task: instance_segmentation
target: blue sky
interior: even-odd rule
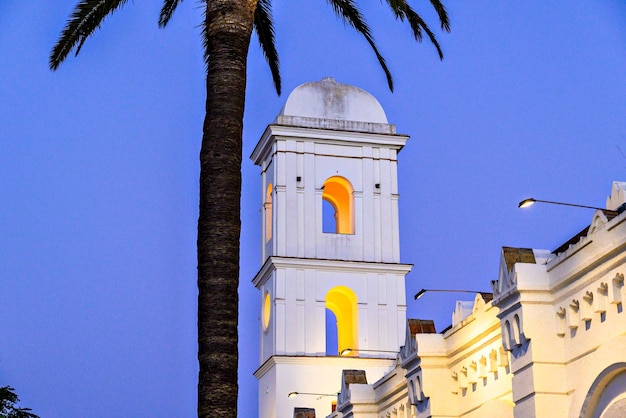
[[[131,2],[109,19],[85,45],[78,58],[70,58],[55,74],[47,69],[48,54],[76,1],[0,2],[0,385],[14,385],[23,402],[43,417],[190,417],[195,415],[196,380],[196,335],[195,240],[198,164],[205,91],[199,27],[201,15],[198,2],[183,2],[166,31],[156,28],[160,2]],[[283,97],[276,97],[267,68],[254,38],[250,48],[247,107],[245,115],[240,306],[240,417],[256,415],[256,379],[260,297],[250,281],[260,266],[260,171],[247,159],[266,125],[274,120],[289,92],[299,84],[329,76],[369,91],[379,100],[399,132],[412,136],[399,158],[401,243],[402,261],[416,265],[407,279],[408,316],[435,319],[439,330],[447,326],[457,295],[431,294],[414,303],[411,296],[423,287],[489,289],[489,281],[496,279],[501,245],[553,249],[591,222],[592,211],[545,205],[522,211],[516,204],[527,197],[602,206],[613,180],[626,180],[626,3],[620,0],[484,2],[447,1],[453,33],[438,35],[446,56],[440,63],[431,44],[413,42],[407,26],[394,22],[390,12],[376,1],[363,9],[396,80],[396,93],[389,93],[383,74],[366,43],[336,20],[325,2],[303,1],[274,3],[277,37],[283,76]],[[426,0],[411,3],[431,22],[436,22]]]

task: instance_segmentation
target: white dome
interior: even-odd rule
[[[340,120],[387,124],[387,118],[381,105],[373,96],[361,89],[350,85],[338,83],[331,77],[325,77],[321,81],[302,84],[292,91],[279,115],[325,119]]]

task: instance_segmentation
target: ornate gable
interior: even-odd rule
[[[535,256],[533,250],[529,248],[502,247],[502,251],[501,256],[498,280],[491,282],[494,297],[497,298],[508,293],[513,289],[516,288],[517,280],[514,270],[514,265],[517,263],[530,263],[535,264],[536,262]]]

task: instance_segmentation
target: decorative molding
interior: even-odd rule
[[[303,142],[323,142],[328,145],[371,146],[378,146],[383,145],[398,151],[402,149],[410,136],[388,132],[387,133],[362,131],[342,131],[319,127],[314,128],[310,127],[292,126],[277,124],[272,124],[267,127],[253,151],[250,157],[256,165],[261,164],[267,157],[274,143],[287,139],[297,139]]]
[[[251,282],[258,288],[266,281],[271,272],[279,268],[297,268],[312,269],[320,271],[325,270],[336,271],[359,272],[370,272],[380,274],[408,274],[414,265],[410,264],[373,262],[350,261],[291,257],[282,257],[272,256],[267,258],[264,264]]]

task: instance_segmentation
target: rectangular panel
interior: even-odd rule
[[[296,272],[296,300],[301,301],[305,300],[305,270],[303,269],[297,269]]]
[[[377,278],[378,292],[378,304],[382,304],[386,305],[387,303],[387,294],[388,290],[387,279],[386,275],[382,274],[379,274]]]
[[[296,344],[296,354],[301,355],[305,354],[306,350],[305,347],[306,326],[305,317],[305,302],[300,300],[296,302],[296,314],[295,318],[296,330],[297,334],[296,335],[297,339]]]

